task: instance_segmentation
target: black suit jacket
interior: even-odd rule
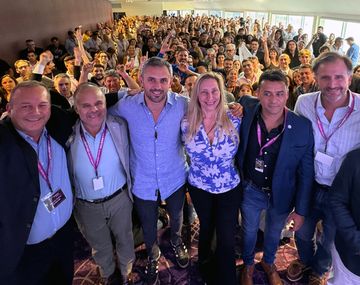
[[[295,212],[305,217],[308,212],[312,193],[312,187],[314,176],[313,149],[314,145],[314,141],[311,123],[308,119],[300,116],[289,110],[287,116],[286,124],[281,143],[280,149],[273,174],[271,202],[276,211],[281,214],[290,212],[295,206]],[[244,116],[242,120],[240,131],[240,144],[237,155],[237,162],[242,171],[244,168],[244,159],[247,148],[251,125],[260,107],[260,102],[256,98],[248,96],[244,96],[240,98],[239,103],[244,107]]]
[[[260,50],[259,49],[256,53],[256,57],[257,57],[261,65],[262,64],[265,68],[264,53],[264,52]]]
[[[0,192],[0,284],[11,284],[11,282],[5,282],[13,273],[17,266],[22,254],[27,241],[34,218],[39,199],[40,193],[39,174],[37,166],[37,155],[33,148],[17,133],[9,117],[6,119],[0,122],[0,179],[1,183]],[[66,143],[69,137],[72,133],[72,128],[78,117],[72,108],[66,111],[56,106],[51,106],[51,115],[46,127],[51,137],[54,139],[66,150]],[[109,107],[117,102],[117,93],[109,93],[105,96]]]
[[[330,203],[336,227],[335,245],[341,259],[346,268],[356,275],[360,276],[360,191],[360,167],[359,163],[360,157],[360,149],[351,151],[346,157],[332,185],[330,192]]]
[[[28,238],[40,197],[40,192],[39,175],[37,165],[37,155],[33,148],[21,137],[15,129],[10,119],[8,118],[0,122],[0,179],[1,183],[0,192],[0,280],[6,284],[7,277],[10,277],[15,270],[21,257]],[[47,128],[49,133],[58,143],[64,147],[68,137],[71,133],[72,127],[71,122],[60,108],[52,107],[52,116],[48,123]]]

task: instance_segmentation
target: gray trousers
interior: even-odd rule
[[[120,194],[108,201],[98,204],[90,203],[80,200],[76,200],[74,215],[80,231],[88,242],[92,249],[92,254],[95,261],[100,267],[102,275],[107,278],[114,273],[116,265],[114,258],[114,248],[111,236],[111,232],[115,238],[115,247],[121,274],[125,277],[130,273],[135,259],[133,235],[132,230],[132,203],[128,195],[127,191],[122,191]]]

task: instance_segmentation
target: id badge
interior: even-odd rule
[[[50,213],[62,203],[66,198],[66,197],[61,189],[59,189],[55,192],[51,192],[44,196],[41,200],[43,203],[48,212],[50,212]]]
[[[334,158],[322,152],[318,151],[317,152],[315,156],[315,161],[319,162],[329,167],[332,165]]]
[[[100,190],[104,188],[104,183],[103,178],[104,177],[101,176],[93,178],[93,187],[95,191],[96,191]]]
[[[264,160],[257,158],[256,157],[255,164],[255,170],[259,172],[263,173],[264,169]]]

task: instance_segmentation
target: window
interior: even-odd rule
[[[287,25],[287,15],[284,15],[272,14],[271,24],[274,25],[276,25],[278,28],[281,23],[285,28]]]
[[[244,13],[240,12],[224,12],[224,18],[228,19],[232,18],[236,18],[243,17],[244,15]]]
[[[343,32],[343,26],[344,22],[343,21],[328,19],[323,18],[321,19],[320,20],[320,26],[323,26],[324,28],[324,34],[328,36],[331,34],[329,33],[334,33],[335,35],[335,37],[341,36]]]
[[[314,18],[310,16],[289,15],[273,14],[272,13],[271,24],[279,27],[280,22],[282,24],[285,29],[290,23],[294,28],[294,30],[297,34],[298,29],[301,28],[303,29],[303,33],[307,33],[310,39],[312,35],[313,24]]]
[[[167,10],[167,15],[170,16],[177,16],[178,15],[178,11],[176,10]]]
[[[359,33],[360,29],[360,23],[351,22],[347,22],[346,25],[346,30],[344,34],[344,38],[351,37],[353,37],[356,43],[359,43],[360,41],[360,37]]]
[[[221,17],[222,17],[222,11],[218,10],[210,10],[210,16]]]
[[[305,34],[306,32],[308,35],[309,40],[311,39],[313,32],[313,26],[314,18],[310,16],[304,16],[303,19],[303,23],[302,27]]]
[[[191,10],[181,10],[180,13],[181,16],[191,15]]]
[[[197,16],[204,16],[202,15],[208,16],[208,10],[194,10],[194,15]]]
[[[256,19],[258,19],[261,24],[263,24],[262,21],[263,19],[264,21],[264,23],[268,21],[268,13],[266,12],[252,12],[249,11],[245,12],[247,18],[248,16],[254,21]]]

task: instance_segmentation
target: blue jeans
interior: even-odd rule
[[[272,200],[270,196],[254,185],[244,182],[243,185],[244,189],[243,194],[243,198],[241,203],[242,225],[242,257],[245,265],[250,265],[254,264],[255,248],[257,236],[257,232],[259,228],[260,216],[262,210],[266,210],[266,214],[264,238],[264,252],[263,259],[266,263],[271,264],[274,262],[282,230],[286,222],[289,213],[277,213],[276,209],[272,207],[270,200]]]
[[[329,192],[326,191],[315,185],[314,193],[315,193],[314,201],[309,214],[305,219],[303,226],[295,234],[295,239],[300,259],[303,263],[311,267],[314,272],[320,275],[322,275],[330,269],[331,263],[331,246],[334,241],[335,231],[336,229],[333,221],[332,214],[329,204]],[[318,240],[316,239],[317,235],[315,233],[316,229],[316,225],[321,219],[322,221],[323,232]]]

